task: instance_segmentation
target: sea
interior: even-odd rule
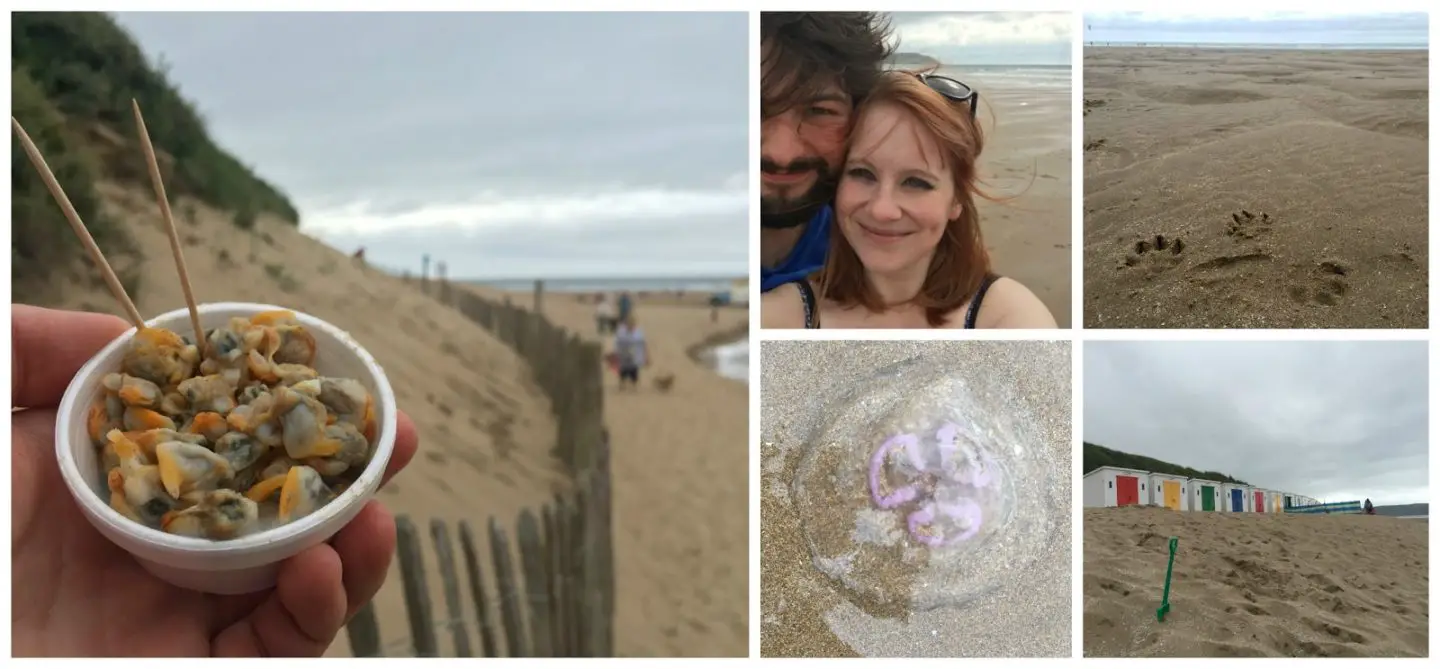
[[[679,277],[587,277],[543,279],[545,292],[586,293],[627,291],[632,292],[664,292],[679,291],[705,293],[729,291],[737,280],[741,280],[743,273],[732,276],[719,277],[705,276]],[[486,286],[508,291],[532,291],[536,278],[517,279],[506,278],[502,279],[468,279],[467,283]]]
[[[946,75],[965,81],[978,78],[987,82],[990,86],[1004,90],[1028,89],[1037,90],[1070,91],[1072,79],[1072,69],[1070,65],[942,65],[937,69],[936,74]]]

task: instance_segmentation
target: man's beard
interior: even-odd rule
[[[762,195],[760,199],[762,229],[789,229],[805,224],[834,197],[837,181],[836,176],[821,159],[802,159],[783,168],[773,162],[762,160],[761,167],[762,172],[777,173],[791,173],[809,170],[817,173],[816,181],[808,191],[798,197],[786,198],[768,198]]]

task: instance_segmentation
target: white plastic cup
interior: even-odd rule
[[[229,540],[215,541],[168,534],[126,518],[109,506],[109,492],[97,449],[87,432],[86,414],[101,392],[103,376],[121,370],[122,359],[137,332],[133,327],[92,357],[71,380],[59,407],[56,426],[56,453],[62,477],[83,514],[100,533],[132,555],[146,570],[163,581],[189,590],[217,594],[244,594],[274,587],[280,562],[329,539],[354,518],[379,487],[394,448],[397,429],[397,411],[394,394],[386,376],[373,357],[343,330],[316,317],[291,309],[297,319],[315,338],[317,349],[313,367],[323,376],[357,379],[373,395],[379,429],[371,460],[359,478],[334,500],[301,519],[265,531]],[[227,325],[232,317],[248,318],[265,311],[286,310],[277,306],[249,303],[218,303],[198,305],[200,323],[205,330]],[[194,338],[188,310],[183,308],[153,318],[146,325],[165,328]]]

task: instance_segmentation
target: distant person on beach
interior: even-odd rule
[[[599,293],[596,302],[595,315],[597,326],[597,332],[602,335],[614,332],[617,324],[618,317],[615,304],[610,299],[608,293]]]
[[[619,294],[618,301],[617,317],[620,322],[624,322],[631,314],[633,310],[633,298],[628,291],[623,291]]]
[[[853,112],[874,85],[893,49],[890,27],[883,14],[870,12],[761,12],[762,81],[761,214],[761,292],[808,276],[820,269],[829,250],[833,200]]]
[[[829,251],[819,272],[790,280],[762,296],[762,328],[1056,328],[1056,321],[1044,305],[1026,286],[993,273],[981,233],[976,197],[985,197],[977,188],[976,166],[985,141],[976,119],[979,94],[964,83],[946,76],[895,70],[881,75],[857,111],[834,204],[837,235],[832,235]]]
[[[1364,510],[1365,514],[1370,515],[1374,515],[1375,511],[1375,508],[1368,497],[1364,502]]]
[[[637,326],[634,314],[630,313],[625,316],[615,331],[614,344],[614,352],[616,356],[619,379],[619,386],[623,391],[628,381],[632,389],[638,386],[639,369],[649,365],[648,347],[643,330]]]

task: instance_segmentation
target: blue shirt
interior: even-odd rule
[[[829,234],[834,212],[829,204],[819,210],[809,222],[804,232],[786,259],[774,268],[761,267],[761,292],[767,292],[781,285],[804,278],[817,271],[823,266],[830,244]]]

